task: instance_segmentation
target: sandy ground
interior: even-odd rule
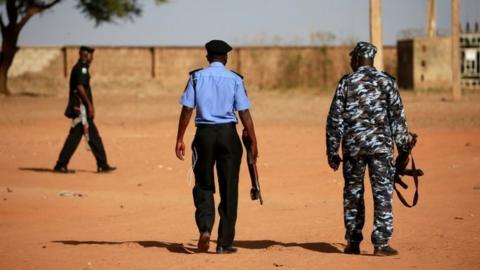
[[[196,253],[197,232],[194,221],[189,162],[178,161],[173,153],[179,109],[177,101],[181,91],[159,90],[152,86],[137,85],[124,91],[116,90],[111,98],[101,87],[96,93],[97,125],[103,138],[110,162],[119,168],[113,174],[95,174],[95,162],[82,141],[69,166],[78,171],[73,175],[61,175],[50,172],[69,129],[69,121],[61,116],[66,102],[65,95],[46,97],[16,96],[0,100],[0,269],[392,269],[480,269],[480,93],[471,92],[466,94],[464,101],[456,103],[449,101],[448,94],[424,94],[402,93],[411,130],[419,134],[419,143],[414,152],[417,164],[426,174],[421,180],[419,205],[412,209],[404,208],[395,197],[395,232],[391,244],[400,251],[400,256],[388,257],[371,256],[373,248],[369,240],[372,226],[372,201],[368,183],[366,197],[367,215],[361,256],[343,255],[342,176],[330,170],[326,163],[324,130],[326,114],[331,98],[330,94],[307,91],[252,92],[253,114],[259,139],[260,155],[258,163],[265,202],[263,206],[249,199],[249,181],[246,168],[242,163],[239,210],[236,243],[240,251],[233,255],[215,255],[213,242],[209,254]],[[185,142],[190,144],[194,131],[191,123]],[[59,196],[63,192],[79,193],[83,196]]]

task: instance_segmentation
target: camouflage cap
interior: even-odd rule
[[[374,58],[377,51],[377,48],[372,44],[368,42],[366,42],[360,41],[362,42],[358,42],[354,49],[350,52],[350,56],[355,55],[359,57],[368,58],[374,59],[372,58]]]

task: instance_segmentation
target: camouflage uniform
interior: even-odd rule
[[[393,189],[393,182],[395,170],[393,156],[393,138],[399,151],[406,150],[408,139],[408,133],[403,106],[394,78],[385,73],[377,71],[373,66],[362,66],[354,72],[343,77],[339,83],[329,111],[326,130],[327,154],[330,161],[336,154],[342,142],[343,162],[343,175],[345,180],[344,193],[344,219],[346,230],[345,238],[350,243],[358,243],[363,240],[362,231],[364,223],[365,210],[363,197],[364,191],[364,185],[363,180],[366,166],[368,165],[374,200],[374,225],[371,237],[374,246],[379,247],[387,246],[393,231],[392,199]],[[373,58],[376,51],[373,46],[373,56],[371,47],[367,52],[366,56]]]

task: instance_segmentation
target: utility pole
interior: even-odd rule
[[[427,17],[426,28],[427,36],[431,38],[436,36],[436,0],[427,0]]]
[[[370,42],[377,47],[377,54],[374,65],[378,70],[382,71],[384,70],[383,51],[383,46],[382,23],[382,15],[381,0],[370,0]]]
[[[460,64],[460,11],[460,0],[451,0],[451,42],[452,46],[451,47],[452,51],[451,55],[452,59],[452,93],[454,101],[458,101],[462,99],[461,81]]]

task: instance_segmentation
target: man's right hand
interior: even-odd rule
[[[177,141],[175,149],[176,154],[177,158],[183,161],[184,160],[185,152],[185,145],[183,141]]]
[[[183,138],[190,119],[193,111],[193,109],[182,105],[182,109],[180,115],[178,127],[177,137],[176,142],[175,151],[177,158],[183,161],[184,160],[185,152],[185,145],[183,141]]]
[[[338,154],[333,154],[335,155],[329,155],[328,157],[328,161],[329,165],[334,171],[338,170],[339,167],[342,160]]]
[[[396,173],[396,174],[403,175],[405,170],[406,169],[409,162],[409,157],[410,153],[406,151],[399,150],[398,153],[398,155],[395,161]]]

